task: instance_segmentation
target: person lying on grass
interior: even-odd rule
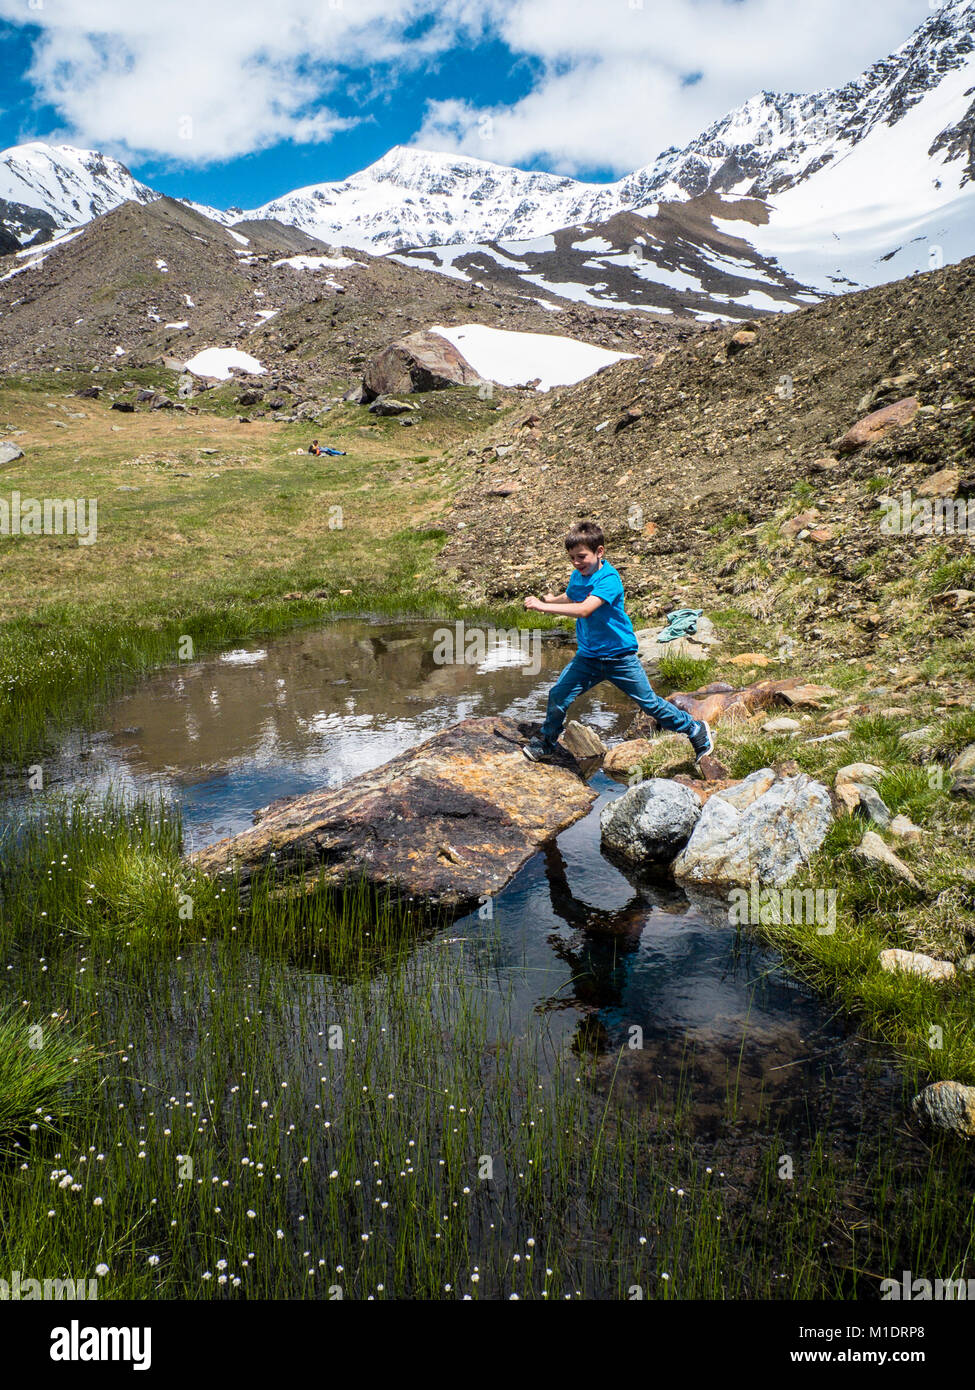
[[[564,542],[574,570],[562,595],[546,594],[543,600],[531,595],[524,599],[525,609],[576,618],[577,653],[549,692],[546,717],[539,733],[524,746],[525,757],[539,762],[553,755],[571,703],[578,697],[603,681],[609,681],[650,714],[663,729],[688,736],[697,762],[715,746],[708,725],[656,695],[637,656],[638,644],[633,627],[624,609],[624,588],[618,572],[605,557],[604,534],[597,524],[585,520],[571,527]]]

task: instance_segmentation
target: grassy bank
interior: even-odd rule
[[[440,459],[445,447],[466,435],[490,407],[469,390],[422,396],[421,420],[408,428],[350,406],[337,407],[317,425],[236,420],[232,384],[201,397],[200,415],[112,411],[107,402],[78,399],[69,392],[84,380],[54,377],[9,382],[0,393],[0,426],[16,422],[24,458],[0,473],[0,497],[96,499],[97,540],[82,546],[75,535],[0,535],[0,759],[28,762],[43,750],[45,734],[83,716],[92,703],[162,663],[346,613],[453,615],[461,610],[434,575],[433,562],[445,535],[437,528],[458,479]],[[313,435],[348,452],[345,458],[315,458],[304,452]],[[133,372],[134,385],[159,386],[159,372]],[[526,616],[515,610],[502,616],[509,627]]]
[[[153,803],[125,807],[111,800],[99,806],[59,805],[11,832],[2,852],[0,951],[2,992],[15,1000],[20,1031],[56,1012],[78,1043],[100,1055],[97,1078],[78,1049],[75,1073],[60,1078],[61,1110],[47,1091],[40,1107],[57,1121],[19,1134],[12,1158],[0,1163],[0,1266],[25,1278],[95,1279],[104,1298],[839,1298],[876,1295],[879,1279],[906,1269],[965,1275],[967,1157],[951,1147],[929,1149],[892,1132],[856,1134],[832,1118],[823,1095],[808,1097],[820,1127],[782,1135],[737,1117],[732,1073],[726,1112],[701,1133],[692,1078],[678,1078],[661,1103],[640,1098],[628,1049],[606,1059],[553,1052],[542,1015],[517,1016],[492,966],[490,944],[448,939],[362,895],[283,902],[258,887],[250,910],[242,911],[233,891],[190,880],[181,864],[179,821]],[[794,1157],[795,1177],[782,1181],[781,1154]]]
[[[732,610],[715,616],[755,656],[754,664],[736,665],[720,647],[708,663],[665,662],[666,685],[688,689],[719,678],[733,683],[795,674],[835,690],[817,710],[767,710],[746,723],[715,725],[716,754],[735,778],[771,765],[804,771],[830,789],[841,766],[862,762],[880,769],[873,785],[892,816],[907,816],[922,834],[904,841],[858,813],[836,818],[820,851],[788,889],[835,894],[835,931],[820,931],[816,923],[779,921],[771,908],[750,928],[779,949],[795,973],[832,998],[869,1033],[893,1047],[913,1085],[946,1078],[975,1084],[975,977],[963,964],[975,949],[975,841],[969,800],[952,795],[951,760],[975,739],[975,712],[946,693],[938,676],[964,680],[970,658],[967,641],[939,646],[923,667],[897,659],[889,666],[875,660],[849,659],[810,666],[796,664],[794,652],[782,659],[767,639],[767,625]],[[888,947],[920,952],[957,965],[956,977],[945,984],[881,969],[878,957]],[[882,866],[868,866],[853,855],[868,829],[880,835],[919,881],[916,889]],[[689,769],[681,741],[663,739],[641,766],[644,776]],[[783,712],[797,717],[800,728],[789,733],[767,733],[761,726]]]

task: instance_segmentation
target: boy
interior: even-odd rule
[[[624,610],[624,589],[618,572],[604,557],[604,535],[598,524],[584,521],[573,526],[564,540],[574,571],[563,595],[547,594],[543,600],[531,595],[524,600],[526,609],[576,618],[577,655],[565,669],[549,693],[546,719],[539,734],[524,746],[525,757],[539,762],[554,754],[569,706],[577,697],[603,681],[609,681],[633,699],[666,730],[688,735],[697,762],[715,746],[709,727],[654,693],[637,655],[638,645],[632,625]]]

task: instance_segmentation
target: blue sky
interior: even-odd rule
[[[809,91],[848,80],[904,40],[931,12],[937,0],[808,0],[567,0],[274,0],[161,0],[149,11],[137,0],[0,0],[0,148],[39,138],[97,148],[122,159],[137,177],[166,192],[217,206],[253,207],[304,183],[344,178],[374,161],[394,144],[410,144],[601,181],[648,163],[669,144],[682,144],[758,90]]]

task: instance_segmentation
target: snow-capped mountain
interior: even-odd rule
[[[52,146],[42,142],[34,142],[9,148],[0,153],[0,227],[20,245],[47,240],[56,232],[81,225],[127,201],[149,202],[159,195],[133,178],[128,169],[115,159],[95,151],[79,149],[69,145]]]
[[[620,184],[592,184],[546,173],[532,173],[474,158],[396,146],[373,165],[343,181],[313,185],[294,191],[244,215],[251,219],[270,217],[296,224],[320,239],[379,252],[415,247],[533,236],[582,220],[608,217],[621,209]]]
[[[955,0],[934,12],[900,48],[842,87],[805,95],[762,92],[728,114],[683,149],[667,149],[652,163],[612,184],[595,184],[509,168],[478,159],[396,146],[372,166],[341,182],[323,183],[297,190],[247,214],[252,218],[271,216],[295,224],[319,238],[378,251],[536,237],[576,223],[599,223],[619,212],[715,192],[737,197],[774,198],[841,162],[876,134],[899,127],[923,104],[929,146],[919,157],[937,162],[939,185],[957,193],[975,179],[975,0]],[[884,170],[885,178],[906,173],[898,159]],[[919,155],[912,130],[909,152]]]
[[[275,218],[326,242],[383,254],[430,247],[490,247],[502,242],[528,242],[566,228],[586,227],[591,234],[624,212],[653,218],[658,207],[709,195],[762,200],[764,211],[745,235],[753,254],[793,286],[813,286],[822,292],[885,281],[975,251],[975,0],[953,0],[938,7],[900,48],[842,87],[805,95],[761,92],[681,149],[667,149],[650,164],[611,184],[598,184],[506,167],[478,159],[397,146],[372,165],[347,179],[307,186],[245,213],[190,206],[225,224]],[[0,252],[75,226],[129,198],[145,201],[158,195],[133,179],[123,165],[90,151],[34,144],[7,150],[0,162]],[[698,273],[669,252],[660,264],[675,275]],[[449,274],[453,264],[436,256],[425,264]],[[612,271],[620,270],[622,249],[613,237]],[[649,268],[641,252],[638,277],[646,282]]]

